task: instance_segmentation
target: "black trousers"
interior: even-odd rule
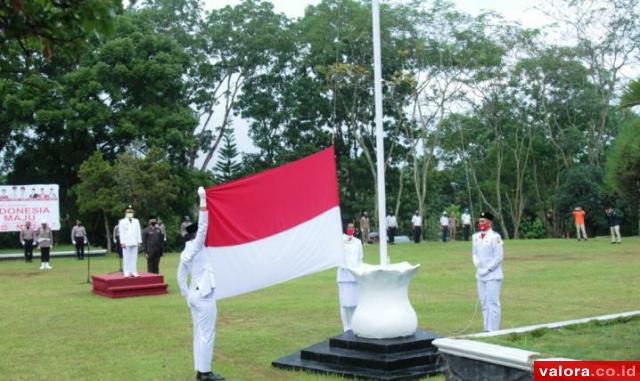
[[[471,225],[465,224],[463,228],[463,236],[465,241],[467,241],[469,240],[470,226]]]
[[[85,241],[84,237],[74,237],[75,242],[76,254],[78,259],[84,259],[84,249]]]
[[[394,242],[395,244],[395,236],[397,232],[397,227],[389,227],[388,230],[389,243],[393,244]]]
[[[162,255],[161,253],[148,253],[147,262],[147,271],[150,273],[159,274],[159,267],[160,259]]]
[[[441,226],[442,236],[442,242],[446,242],[448,237],[448,226]]]
[[[50,247],[40,247],[41,258],[41,262],[49,262],[50,258]]]
[[[422,230],[420,226],[416,226],[415,228],[414,226],[413,237],[415,243],[419,243],[421,239],[421,236]]]
[[[24,251],[25,261],[27,262],[31,262],[33,257],[33,239],[25,239],[24,242]]]

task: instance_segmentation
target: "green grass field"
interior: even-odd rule
[[[487,338],[480,340],[496,344],[510,346],[533,351],[540,352],[543,357],[560,357],[584,360],[640,360],[640,317],[624,318],[607,321],[594,321],[582,324],[578,324],[556,329],[541,329],[526,333]]]
[[[191,354],[191,319],[186,303],[178,294],[175,276],[179,255],[171,254],[163,258],[161,266],[170,289],[170,295],[139,298],[110,299],[93,295],[86,281],[86,263],[70,258],[52,260],[53,271],[40,273],[37,262],[0,261],[0,380],[75,380],[82,381],[159,380],[174,381],[194,379]],[[610,245],[605,237],[582,242],[562,240],[510,241],[505,243],[505,276],[502,299],[504,328],[640,309],[640,238],[625,238],[623,245]],[[233,381],[332,380],[336,378],[278,370],[270,366],[272,360],[339,333],[341,329],[334,269],[242,296],[219,302],[214,369]],[[392,262],[408,261],[423,264],[410,289],[411,299],[423,328],[447,335],[481,332],[481,316],[479,311],[473,319],[477,296],[469,242],[440,243],[429,242],[418,245],[407,244],[388,247]],[[118,260],[111,255],[92,259],[92,273],[102,273],[118,270]],[[366,246],[365,261],[377,263],[377,246]],[[145,263],[139,258],[139,269],[145,268]]]

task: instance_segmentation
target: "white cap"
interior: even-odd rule
[[[44,218],[42,219],[41,219],[40,223],[43,224],[47,224],[47,220]]]

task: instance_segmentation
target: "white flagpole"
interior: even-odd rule
[[[382,108],[382,86],[381,63],[380,28],[379,0],[372,0],[372,7],[373,40],[374,56],[374,85],[375,107],[376,139],[377,173],[378,219],[379,231],[380,264],[385,266],[388,262],[387,247],[386,218],[386,206],[384,158],[383,119]]]

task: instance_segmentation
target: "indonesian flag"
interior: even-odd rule
[[[248,292],[337,266],[342,250],[342,237],[337,180],[333,146],[315,154],[270,170],[207,189],[206,193],[209,221],[204,254],[208,257],[213,268],[216,284],[216,298],[220,299]]]

